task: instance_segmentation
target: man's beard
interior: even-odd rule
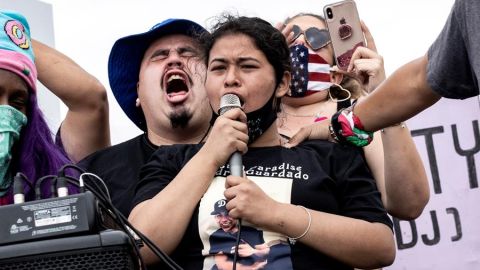
[[[189,122],[192,117],[192,114],[182,107],[178,110],[172,112],[169,117],[170,119],[171,125],[174,129],[179,127],[183,129],[184,128],[188,125]]]

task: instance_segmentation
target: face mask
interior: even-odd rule
[[[13,145],[19,138],[22,127],[26,125],[27,121],[26,117],[23,113],[12,107],[8,105],[0,105],[0,196],[3,196],[8,190],[11,184],[11,177],[8,175],[10,163],[12,158],[11,149]]]
[[[317,92],[329,89],[332,84],[330,81],[330,66],[326,60],[314,52],[309,50],[306,46],[300,44],[290,47],[290,54],[292,65],[292,77],[290,87],[290,91],[286,94],[291,97],[302,97],[310,95]]]
[[[264,106],[254,111],[250,112],[246,114],[247,118],[247,122],[248,130],[249,140],[248,144],[250,144],[263,134],[275,121],[277,117],[277,112],[273,108],[273,104],[275,95],[275,91],[271,97]]]

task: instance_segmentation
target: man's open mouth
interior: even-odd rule
[[[183,102],[186,98],[189,91],[189,89],[186,76],[184,74],[176,73],[171,73],[166,76],[166,81],[165,88],[167,96],[167,98],[170,102],[175,103]]]

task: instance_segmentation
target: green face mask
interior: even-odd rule
[[[11,149],[13,145],[19,138],[22,127],[26,125],[27,121],[27,117],[23,113],[12,107],[8,105],[0,105],[0,196],[3,196],[8,190],[11,184],[11,178],[8,174],[10,163],[12,158]]]

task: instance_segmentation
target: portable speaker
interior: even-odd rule
[[[114,230],[105,230],[95,234],[28,242],[10,245],[0,246],[0,269],[11,270],[35,269],[62,270],[72,269],[85,270],[94,270],[98,269],[111,270],[136,270],[140,268],[138,259],[133,250],[133,245],[129,240],[128,236],[122,231]]]

